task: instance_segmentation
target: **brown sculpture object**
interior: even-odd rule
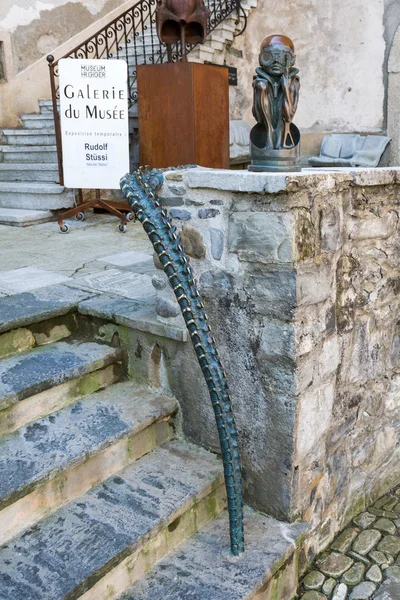
[[[196,44],[199,43],[204,43],[207,32],[207,21],[210,11],[204,4],[203,0],[158,0],[158,6],[156,12],[156,17],[157,33],[160,40],[167,45],[175,44],[181,40],[182,56],[182,61],[187,63],[186,47],[186,43]]]
[[[259,66],[253,79],[254,98],[253,103],[253,115],[257,122],[250,133],[252,163],[249,170],[288,170],[296,164],[298,155],[300,136],[299,130],[292,122],[297,109],[300,86],[300,81],[297,68],[294,68],[295,58],[293,42],[286,35],[274,34],[264,39],[260,47]]]

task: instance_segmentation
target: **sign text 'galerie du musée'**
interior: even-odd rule
[[[62,135],[64,185],[71,188],[119,189],[119,179],[129,171],[129,144],[127,70],[127,62],[120,60],[62,59],[59,63],[61,131]]]

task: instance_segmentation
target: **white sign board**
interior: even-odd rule
[[[123,60],[67,59],[61,59],[59,63],[60,111],[63,158],[64,185],[69,188],[110,189],[118,189],[120,178],[129,172],[129,141],[127,63]]]

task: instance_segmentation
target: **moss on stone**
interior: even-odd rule
[[[114,363],[112,366],[112,374],[107,373],[107,377],[105,377],[105,369],[101,369],[84,375],[70,382],[70,386],[67,393],[70,401],[87,396],[102,388],[106,387],[110,384],[118,380],[122,372],[122,366],[118,363]]]
[[[21,328],[12,330],[0,335],[0,359],[10,355],[28,350],[35,345],[35,339],[30,330],[25,328]]]

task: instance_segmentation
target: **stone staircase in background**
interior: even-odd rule
[[[0,146],[0,225],[27,226],[55,219],[55,212],[74,206],[75,192],[59,185],[56,145],[52,104],[51,100],[41,100],[39,103],[40,113],[21,115],[22,127],[17,129],[3,129]],[[204,44],[193,49],[188,56],[189,61],[202,63],[207,62],[224,65],[226,45],[232,42],[238,26],[235,25],[236,15],[232,14],[225,19],[207,38]],[[155,28],[136,38],[136,45],[131,44],[127,51],[133,56],[136,52],[138,64],[144,64],[144,53],[147,57],[151,54],[152,40],[157,39]],[[131,169],[137,167],[139,159],[137,105],[130,110],[131,160]],[[257,4],[257,0],[248,0],[241,4],[247,15]],[[136,67],[131,66],[130,75]],[[145,49],[140,55],[140,48]]]
[[[21,226],[53,220],[53,211],[74,206],[75,192],[59,185],[58,167],[52,103],[51,101],[39,101],[40,114],[21,115],[22,127],[17,129],[3,129],[0,148],[0,223]]]
[[[94,295],[63,284],[0,299],[0,502],[0,600],[184,600],[241,600],[252,598],[289,600],[297,585],[298,547],[305,530],[302,524],[288,525],[245,508],[246,551],[240,558],[230,556],[228,522],[222,464],[219,457],[184,440],[179,432],[179,405],[177,400],[148,385],[126,379],[126,350],[118,343],[118,326],[107,325],[111,342],[99,342],[99,322],[88,317],[88,302]],[[85,316],[80,311],[80,302],[85,304]]]

